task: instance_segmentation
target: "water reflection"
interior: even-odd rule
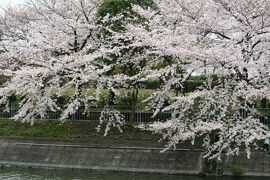
[[[130,173],[111,172],[97,171],[90,171],[82,170],[84,171],[74,170],[53,170],[48,169],[44,170],[45,169],[23,168],[9,168],[11,167],[0,170],[0,179],[3,180],[43,180],[41,179],[48,180],[264,180],[268,178],[250,177],[207,177],[185,176],[163,175],[150,174]]]

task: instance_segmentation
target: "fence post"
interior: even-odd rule
[[[10,105],[9,114],[9,118],[13,118],[11,117],[15,116],[16,112],[16,109],[14,104],[12,102]]]

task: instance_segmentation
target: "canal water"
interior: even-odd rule
[[[269,178],[257,177],[199,177],[195,176],[165,175],[150,174],[132,173],[113,172],[95,171],[90,171],[82,170],[84,171],[74,170],[60,170],[46,169],[24,168],[13,168],[7,167],[0,170],[0,180],[58,180],[264,180]]]

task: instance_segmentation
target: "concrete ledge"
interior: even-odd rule
[[[100,146],[107,147],[119,147],[117,146],[125,147],[123,146],[132,147],[141,147],[158,148],[162,149],[165,147],[165,143],[156,142],[150,141],[127,140],[116,140],[96,139],[92,139],[66,138],[62,138],[42,137],[2,137],[4,136],[0,137],[0,142],[3,141],[9,141],[26,143],[30,143],[51,144],[66,144],[71,145],[69,144],[75,145],[86,146],[90,145],[91,146],[102,147]],[[181,149],[201,149],[201,147],[199,146],[195,146],[191,145],[191,143],[180,144]]]
[[[159,153],[163,148],[156,147],[124,146],[116,145],[108,147],[108,146],[93,144],[73,144],[57,142],[58,143],[47,143],[34,141],[18,140],[10,140],[0,139],[0,164],[3,165],[31,166],[32,167],[59,168],[85,169],[102,170],[122,171],[155,173],[178,174],[199,174],[201,171],[201,150],[190,151],[190,149],[178,149],[175,151],[170,151],[163,153]]]
[[[114,167],[110,167],[92,166],[81,166],[65,165],[61,164],[57,165],[53,164],[33,163],[12,162],[10,162],[0,161],[1,166],[2,165],[21,166],[30,167],[45,168],[64,169],[70,169],[89,170],[96,170],[115,171],[132,172],[151,173],[170,174],[181,174],[192,175],[197,174],[200,172],[189,170],[191,171],[172,170],[164,170],[150,169],[130,168],[126,168],[122,167],[118,168]]]

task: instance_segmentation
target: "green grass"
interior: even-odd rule
[[[68,128],[68,124],[62,124],[58,122],[52,121],[41,121],[37,122],[32,126],[28,123],[23,123],[19,121],[15,121],[11,120],[1,119],[0,122],[0,135],[3,136],[16,136],[37,137],[67,137],[71,135],[71,130],[69,126]]]
[[[43,137],[66,138],[80,138],[85,139],[89,138],[113,140],[134,140],[151,141],[156,142],[159,138],[158,136],[154,135],[149,132],[139,130],[134,128],[134,124],[127,124],[122,127],[124,133],[120,133],[117,128],[112,128],[109,132],[108,136],[104,136],[104,128],[101,132],[97,132],[95,129],[99,123],[96,121],[67,121],[63,123],[59,121],[46,120],[40,121],[36,121],[32,127],[29,123],[23,123],[19,121],[10,120],[6,119],[0,119],[0,136],[8,136],[12,137],[16,136],[31,137]]]
[[[123,105],[130,106],[131,104],[131,92],[130,90],[122,89],[117,89],[117,94],[115,97],[115,103],[118,105]],[[156,90],[152,89],[139,89],[138,97],[138,101],[137,106],[142,106],[146,105],[142,102],[146,99]],[[106,102],[108,99],[108,89],[101,89],[100,92],[100,99],[98,103],[101,104],[106,104]],[[63,90],[62,90],[60,94],[63,96],[68,97],[72,95],[73,95],[74,91],[75,91],[74,88],[67,88]],[[83,91],[84,94],[90,96],[95,95],[96,91],[96,89],[90,88],[84,88]]]

